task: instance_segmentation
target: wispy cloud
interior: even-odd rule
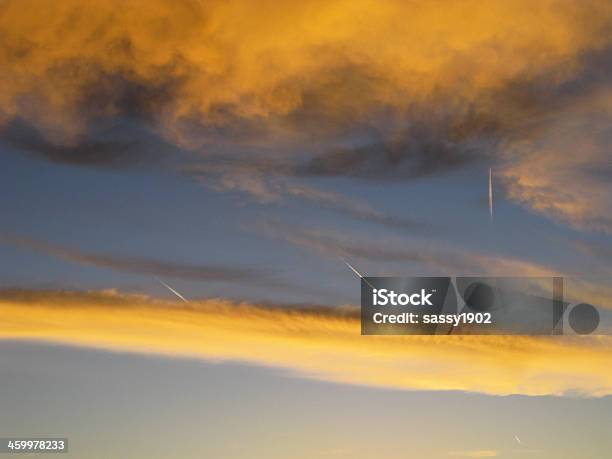
[[[231,282],[271,282],[268,272],[262,269],[233,267],[213,264],[203,265],[171,262],[149,258],[95,253],[61,246],[26,237],[0,233],[0,244],[8,244],[38,252],[70,262],[123,272],[189,280]]]
[[[496,457],[498,456],[498,452],[494,450],[475,450],[473,451],[458,451],[448,452],[448,456],[452,457],[467,458],[479,458]]]
[[[246,303],[238,304],[220,300],[207,300],[173,303],[139,297],[100,293],[4,291],[0,295],[0,339],[38,340],[127,352],[151,353],[176,357],[200,358],[211,361],[234,361],[282,369],[296,376],[349,384],[412,390],[456,390],[501,395],[513,394],[544,395],[582,394],[588,396],[612,395],[612,342],[610,337],[426,336],[360,336],[359,319],[351,308],[298,309],[287,307],[266,308]]]
[[[582,99],[568,101],[566,106],[557,107],[557,112],[530,136],[507,141],[505,145],[501,173],[509,197],[535,211],[577,228],[593,229],[612,233],[612,208],[609,197],[611,192],[612,163],[609,152],[612,144],[612,132],[610,128],[612,117],[612,91],[606,87]]]
[[[349,216],[358,220],[380,224],[389,228],[393,228],[415,233],[419,233],[432,232],[436,230],[435,226],[411,218],[386,214],[375,209],[368,204],[364,202],[357,201],[334,193],[314,188],[301,185],[289,185],[286,189],[286,194],[311,202],[321,208],[330,209]]]
[[[438,244],[434,247],[426,240],[411,240],[387,238],[383,241],[374,241],[370,238],[333,231],[300,227],[275,221],[262,221],[255,225],[260,231],[269,236],[281,239],[324,257],[343,257],[351,259],[357,258],[374,263],[385,263],[402,262],[416,265],[419,276],[426,272],[442,273],[446,275],[456,274],[469,275],[469,274],[511,276],[520,274],[526,276],[548,276],[556,273],[556,269],[536,263],[508,256],[495,256],[475,251],[442,246]],[[410,266],[403,265],[403,274],[409,272]]]
[[[329,210],[356,220],[383,225],[388,228],[417,233],[433,232],[440,229],[431,224],[406,216],[389,215],[374,208],[366,202],[356,200],[335,192],[296,182],[290,176],[294,173],[288,170],[287,162],[271,162],[264,160],[260,163],[246,158],[238,162],[208,160],[203,164],[197,164],[184,171],[197,178],[202,182],[216,189],[224,191],[236,191],[245,193],[261,204],[287,204],[288,200],[293,199],[320,209]]]

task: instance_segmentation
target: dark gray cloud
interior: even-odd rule
[[[142,161],[143,153],[138,142],[134,140],[114,140],[110,139],[98,140],[91,138],[81,139],[75,144],[67,145],[55,144],[44,137],[34,128],[24,122],[14,121],[2,129],[2,140],[15,149],[37,156],[42,157],[52,162],[85,166],[96,166],[125,167]]]
[[[612,245],[600,242],[582,240],[577,241],[569,241],[570,245],[571,245],[581,252],[591,257],[601,261],[606,266],[608,273],[612,268]]]
[[[260,221],[256,227],[264,234],[279,239],[326,257],[330,257],[361,261],[363,267],[376,268],[388,263],[401,263],[403,274],[413,272],[422,275],[428,273],[440,275],[547,275],[555,271],[551,268],[511,257],[493,256],[474,251],[454,249],[450,247],[442,247],[438,244],[432,245],[429,241],[423,240],[386,239],[385,241],[375,241],[356,235],[294,226],[275,221]],[[364,275],[368,273],[366,268]]]
[[[427,139],[420,139],[409,136],[398,144],[389,144],[382,142],[354,148],[339,148],[313,157],[305,164],[296,167],[296,174],[302,176],[348,176],[372,179],[399,179],[414,178],[435,175],[459,168],[484,156],[483,151],[476,147],[447,141],[443,137]]]
[[[271,282],[270,273],[258,268],[257,269],[233,267],[222,265],[201,265],[171,262],[148,258],[101,254],[88,252],[56,245],[26,237],[7,234],[0,234],[0,242],[34,251],[67,261],[122,272],[199,281],[242,282]]]

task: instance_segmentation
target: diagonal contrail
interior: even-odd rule
[[[362,278],[363,276],[350,264],[345,260],[343,260],[346,265],[359,277]]]
[[[159,283],[165,287],[184,302],[188,302],[188,300],[181,294],[169,285],[156,276],[155,278]]]
[[[514,437],[516,440],[518,444],[522,444],[522,442],[518,436],[516,435],[514,435]]]
[[[372,284],[365,279],[353,266],[346,261],[347,260],[342,259],[345,264],[361,279],[369,286],[373,289],[375,288]]]
[[[490,220],[492,223],[493,219],[493,197],[492,176],[492,168],[489,169],[488,188],[488,196],[489,204]]]

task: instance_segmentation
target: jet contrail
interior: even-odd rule
[[[522,442],[518,436],[516,435],[514,435],[514,437],[516,440],[518,444],[522,444]]]
[[[492,177],[492,168],[489,169],[488,188],[489,209],[490,215],[490,220],[492,223],[493,219],[493,198]]]
[[[364,277],[350,264],[345,260],[343,260],[346,265],[359,277],[362,278]]]
[[[177,291],[169,285],[157,277],[155,277],[155,278],[158,282],[169,290],[175,295],[183,301],[186,302],[188,302],[188,300],[182,295]]]
[[[368,285],[373,289],[375,288],[372,284],[365,279],[353,266],[346,261],[347,260],[342,259],[345,264],[361,279]]]

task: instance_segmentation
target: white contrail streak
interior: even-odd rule
[[[369,286],[373,289],[374,289],[374,286],[363,277],[354,267],[345,260],[343,258],[343,261],[353,272]]]
[[[343,260],[346,265],[359,277],[362,278],[364,277],[350,264],[345,260]]]
[[[514,437],[516,440],[518,444],[522,444],[522,442],[518,436],[514,435]]]
[[[184,302],[188,302],[188,300],[181,294],[169,285],[157,277],[154,278],[159,282],[159,283],[165,287]]]
[[[489,209],[490,215],[490,220],[492,223],[493,219],[493,197],[492,176],[492,168],[489,169],[488,188]]]

